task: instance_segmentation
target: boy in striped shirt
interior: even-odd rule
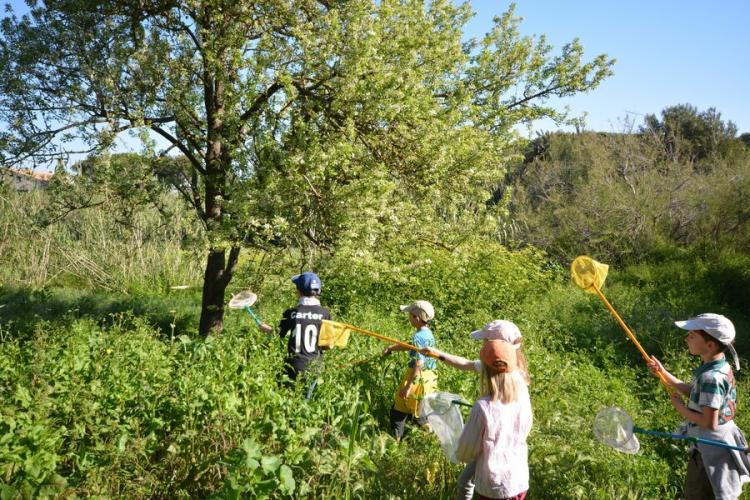
[[[702,363],[693,373],[693,378],[690,384],[683,382],[664,369],[659,360],[653,357],[649,367],[654,374],[662,373],[668,384],[676,389],[671,398],[672,406],[687,420],[683,431],[690,436],[723,441],[731,445],[746,447],[747,443],[744,435],[734,422],[736,403],[736,383],[732,369],[725,357],[725,352],[729,351],[733,355],[735,367],[739,370],[738,356],[733,346],[736,331],[731,321],[722,315],[705,313],[685,321],[674,322],[676,326],[689,332],[685,338],[690,354],[701,357]],[[741,494],[742,484],[750,479],[750,462],[746,453],[697,443],[690,450],[685,487],[685,499],[736,499]],[[688,395],[686,404],[681,395]]]

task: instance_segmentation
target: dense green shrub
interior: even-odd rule
[[[508,190],[512,193],[510,208],[516,242],[531,244],[562,260],[568,260],[580,253],[590,253],[610,262],[638,262],[665,247],[701,246],[715,252],[727,247],[746,253],[750,248],[750,151],[734,136],[736,129],[731,123],[723,124],[714,109],[699,115],[693,107],[668,108],[664,113],[664,124],[652,117],[650,125],[637,132],[612,133],[546,134],[531,142],[524,160],[508,175]]]

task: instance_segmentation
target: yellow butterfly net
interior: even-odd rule
[[[318,346],[331,347],[343,347],[347,345],[351,330],[350,326],[342,323],[328,320],[322,320],[318,341]]]
[[[571,264],[570,268],[572,281],[580,288],[589,293],[597,294],[623,330],[639,351],[646,364],[650,362],[650,357],[638,341],[633,333],[620,316],[601,291],[602,286],[607,276],[609,266],[596,261],[588,256],[582,255],[575,258]],[[663,385],[670,394],[674,393],[674,388],[670,386],[663,374],[659,371],[658,375]]]
[[[601,290],[603,284],[607,276],[609,266],[596,261],[588,256],[582,255],[573,260],[570,270],[573,282],[580,288],[589,293],[596,293],[592,285],[597,289]]]

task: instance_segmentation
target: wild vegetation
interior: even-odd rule
[[[45,193],[2,193],[0,224],[5,233],[0,294],[0,471],[4,498],[61,496],[319,498],[450,498],[459,469],[444,457],[434,436],[417,428],[399,446],[385,433],[388,412],[404,359],[379,356],[383,346],[373,339],[355,336],[346,348],[330,352],[311,401],[304,401],[309,379],[294,390],[280,388],[284,342],[262,335],[242,310],[229,314],[223,335],[198,336],[201,274],[189,245],[196,237],[188,215],[165,227],[155,209],[135,213],[130,224],[118,223],[102,205],[45,227],[36,225],[31,215],[42,214],[50,201]],[[417,297],[429,298],[437,308],[435,328],[440,348],[472,358],[476,349],[467,332],[496,317],[511,318],[520,325],[531,370],[535,424],[531,439],[532,494],[552,498],[671,498],[680,490],[686,450],[681,443],[643,437],[641,455],[622,455],[595,441],[590,429],[594,414],[605,405],[625,408],[641,427],[670,430],[678,422],[661,387],[646,371],[636,351],[598,301],[570,284],[566,264],[530,247],[513,251],[484,235],[472,237],[453,247],[393,239],[374,248],[345,246],[335,253],[318,253],[314,266],[324,278],[324,300],[338,319],[404,339],[411,331],[396,306]],[[746,305],[750,296],[750,257],[733,248],[707,253],[702,246],[681,249],[675,245],[641,262],[613,266],[605,291],[647,349],[685,378],[694,364],[671,321],[704,310],[722,311],[736,321],[741,355],[748,351]],[[306,257],[297,252],[247,252],[240,262],[234,290],[250,287],[261,295],[255,311],[271,322],[295,299],[289,277]],[[475,375],[440,367],[440,387],[474,399],[478,389]],[[750,423],[741,403],[738,423],[746,428]],[[740,404],[749,393],[740,371]],[[194,288],[174,290],[169,287],[185,284]]]
[[[25,17],[6,16],[0,25],[0,156],[3,166],[32,162],[49,165],[80,151],[95,156],[71,182],[85,184],[77,197],[66,196],[66,210],[96,203],[97,183],[105,179],[115,187],[108,196],[124,198],[124,207],[140,201],[154,201],[159,179],[167,177],[205,231],[201,334],[222,329],[226,288],[230,285],[243,248],[332,249],[353,236],[372,245],[405,228],[455,239],[494,220],[484,200],[514,154],[515,126],[545,117],[564,124],[569,118],[548,103],[549,99],[591,90],[612,73],[613,61],[603,53],[587,60],[581,43],[575,39],[555,53],[544,37],[521,36],[513,5],[496,18],[485,37],[464,41],[463,30],[472,15],[469,4],[361,0],[280,2],[184,0],[146,5],[118,1],[37,3]],[[128,132],[141,140],[146,158],[129,169],[107,155],[119,135]],[[164,156],[179,152],[179,161],[165,161]]]
[[[545,134],[530,142],[523,162],[511,173],[512,209],[515,216],[517,239],[545,249],[561,260],[579,252],[589,252],[609,261],[624,262],[640,261],[675,247],[702,247],[707,253],[730,249],[745,253],[750,252],[750,150],[737,136],[736,127],[713,109],[701,112],[689,105],[676,105],[663,110],[661,121],[653,115],[647,117],[643,126],[618,133]]]
[[[490,34],[464,42],[461,31],[471,16],[468,6],[444,2],[267,2],[182,0],[173,2],[47,2],[34,4],[29,17],[4,17],[0,30],[0,169],[26,161],[59,163],[47,192],[16,193],[0,189],[0,498],[74,497],[177,498],[451,498],[460,466],[449,463],[430,431],[415,428],[400,445],[385,433],[392,396],[405,361],[403,356],[381,357],[382,343],[355,334],[348,347],[327,352],[325,366],[292,389],[282,387],[284,341],[261,334],[244,311],[225,311],[226,293],[250,288],[260,296],[255,312],[272,324],[296,298],[289,276],[314,268],[324,279],[323,300],[336,319],[406,340],[411,330],[396,306],[421,297],[436,305],[435,332],[439,348],[474,359],[478,347],[467,334],[493,318],[513,319],[521,328],[529,364],[535,423],[530,440],[531,496],[543,498],[674,498],[682,489],[685,443],[643,437],[641,455],[622,455],[596,442],[590,430],[595,413],[605,405],[626,408],[640,427],[669,430],[679,422],[663,391],[601,303],[570,284],[567,265],[582,252],[613,265],[604,291],[650,352],[685,379],[694,365],[671,321],[704,311],[723,312],[736,323],[743,360],[748,347],[750,288],[750,152],[748,137],[714,111],[678,104],[621,133],[548,133],[526,142],[514,130],[545,116],[563,125],[572,119],[549,105],[549,99],[593,89],[612,72],[613,60],[600,54],[587,61],[576,39],[555,54],[544,37],[521,37],[513,7],[496,19]],[[439,387],[471,399],[478,397],[477,376],[440,366]],[[112,154],[115,136],[128,130],[141,135],[143,154]],[[750,391],[739,373],[739,425],[750,431],[750,416],[743,403]],[[69,149],[83,147],[90,156],[67,169]],[[319,379],[311,400],[304,397],[314,378]]]

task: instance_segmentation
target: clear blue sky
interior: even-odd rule
[[[685,103],[694,105],[701,111],[714,107],[722,114],[723,119],[734,121],[741,134],[750,130],[750,0],[727,0],[716,2],[701,0],[570,0],[518,0],[516,13],[524,18],[521,28],[523,34],[546,34],[550,43],[557,48],[577,37],[582,41],[589,59],[600,53],[616,58],[615,74],[590,93],[558,101],[562,105],[568,105],[575,114],[588,113],[587,129],[606,131],[622,131],[622,121],[627,115],[638,124],[642,123],[642,114],[658,114],[667,106]],[[497,0],[471,0],[476,16],[467,27],[467,36],[480,36],[490,29],[492,17],[507,10],[509,2]],[[16,12],[27,10],[22,0],[11,0]],[[556,128],[550,123],[540,123],[537,128],[548,130]]]
[[[617,59],[614,69],[615,74],[590,93],[562,100],[576,113],[588,111],[587,128],[604,131],[621,131],[621,121],[630,113],[636,124],[642,123],[642,114],[659,114],[664,107],[685,103],[696,106],[700,112],[714,106],[722,115],[722,119],[734,122],[741,133],[750,131],[750,0],[728,0],[713,2],[702,0],[570,0],[517,0],[515,13],[522,17],[521,31],[525,34],[547,34],[549,43],[558,48],[578,36],[590,59],[601,52]],[[505,11],[509,3],[505,1],[471,0],[472,5],[477,14],[469,26],[469,34],[476,36],[487,32],[493,16]]]

